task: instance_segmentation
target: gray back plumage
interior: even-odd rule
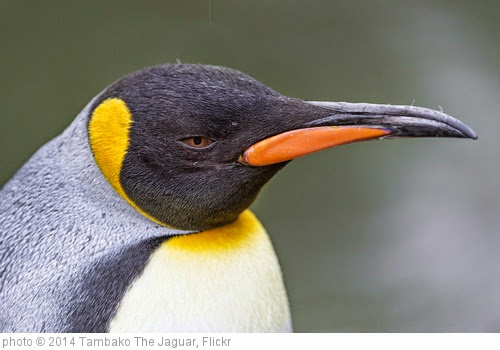
[[[88,115],[92,100],[64,132],[38,150],[32,157],[0,191],[0,330],[6,332],[104,332],[121,298],[132,281],[143,269],[152,251],[169,236],[187,232],[169,229],[156,224],[141,215],[116,193],[97,167],[90,149],[87,130]]]

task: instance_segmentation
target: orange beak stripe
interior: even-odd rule
[[[325,126],[323,127],[317,127],[293,130],[276,135],[263,140],[249,147],[240,158],[240,162],[247,165],[256,166],[263,166],[286,161],[331,147],[339,145],[378,138],[390,134],[390,130],[385,129],[354,126]]]

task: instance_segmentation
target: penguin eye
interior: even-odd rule
[[[213,143],[213,142],[210,138],[199,136],[194,136],[196,137],[191,137],[180,140],[187,145],[193,148],[197,148],[199,149],[207,147]]]

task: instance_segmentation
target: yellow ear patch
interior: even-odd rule
[[[116,191],[122,197],[140,213],[154,222],[163,225],[165,225],[145,212],[134,203],[127,195],[123,189],[120,180],[120,174],[125,156],[129,146],[129,138],[130,128],[132,124],[132,115],[128,107],[124,101],[118,98],[110,98],[102,102],[93,112],[89,124],[89,138],[92,151],[97,164],[104,176]]]

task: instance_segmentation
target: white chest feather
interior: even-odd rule
[[[119,305],[116,315],[110,324],[109,332],[282,332],[291,331],[290,311],[279,265],[268,235],[253,214],[246,210],[236,222],[221,228],[192,235],[175,237],[165,242],[153,253],[149,262],[143,272],[134,282]]]

